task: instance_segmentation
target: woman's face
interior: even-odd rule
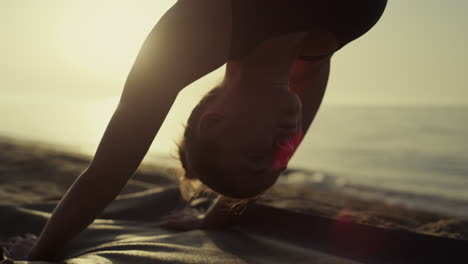
[[[285,89],[274,88],[267,90],[246,89],[241,91],[226,91],[216,103],[206,111],[200,122],[201,126],[208,129],[200,129],[201,136],[209,136],[215,143],[219,151],[216,157],[218,164],[230,171],[238,171],[240,181],[245,183],[242,178],[251,181],[271,181],[275,182],[280,172],[286,168],[287,163],[302,139],[301,118],[301,103],[299,98],[296,94]],[[218,119],[212,117],[213,122],[208,121],[210,115],[214,116],[218,113]]]

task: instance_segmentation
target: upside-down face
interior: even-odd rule
[[[219,167],[222,172],[215,176],[201,177],[203,182],[217,191],[239,197],[251,195],[262,192],[275,183],[278,176],[287,166],[289,160],[301,142],[303,135],[301,127],[301,102],[297,95],[285,89],[272,89],[268,92],[251,89],[235,94],[226,94],[204,113],[200,122],[200,136],[207,138],[216,145],[216,153],[213,165]]]

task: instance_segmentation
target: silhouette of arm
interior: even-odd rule
[[[302,103],[302,124],[303,134],[306,134],[317,113],[323,99],[327,85],[330,71],[330,63],[331,55],[314,61],[300,60],[301,59],[296,60],[292,69],[289,81],[290,89],[298,94]]]
[[[27,260],[51,260],[63,249],[67,242],[71,240],[80,232],[85,229],[120,192],[144,157],[178,94],[185,86],[221,66],[226,62],[230,32],[225,29],[227,23],[220,23],[226,14],[212,7],[202,8],[201,3],[212,6],[214,1],[179,1],[160,19],[145,41],[128,76],[119,104],[109,123],[100,143],[94,158],[88,168],[78,177],[59,202],[29,255]]]

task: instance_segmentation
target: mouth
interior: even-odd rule
[[[303,133],[301,130],[297,130],[292,136],[285,137],[281,137],[277,142],[277,150],[273,167],[273,170],[283,169],[287,168],[287,165],[303,138]]]

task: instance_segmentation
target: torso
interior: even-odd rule
[[[289,80],[291,69],[296,59],[300,56],[310,56],[314,57],[333,53],[339,47],[339,43],[333,35],[327,32],[322,32],[314,30],[292,33],[271,38],[262,42],[256,46],[246,55],[238,59],[228,61],[226,69],[225,81],[233,83],[233,79],[238,79],[242,78],[251,80],[257,78],[260,82],[263,79],[276,84],[284,83],[286,86]]]
[[[368,31],[380,18],[386,5],[387,0],[371,0],[351,1],[329,0],[230,0],[232,15],[231,45],[229,55],[229,60],[237,60],[250,55],[254,52],[258,52],[259,46],[272,47],[277,43],[282,43],[281,36],[296,33],[308,33],[300,39],[300,54],[311,55],[322,55],[326,52],[332,53]],[[296,36],[291,36],[291,39],[297,40]]]
[[[363,0],[350,3],[339,0],[230,0],[223,1],[211,0],[193,1],[189,0],[180,0],[186,3],[190,3],[190,9],[206,5],[208,15],[217,17],[210,20],[219,22],[216,31],[225,33],[229,47],[226,47],[227,59],[227,72],[234,72],[245,64],[261,66],[268,72],[274,74],[276,70],[274,65],[285,64],[290,64],[297,58],[301,56],[312,56],[329,55],[338,50],[346,44],[367,31],[375,24],[382,13],[387,0]],[[280,69],[277,72],[286,72]]]

